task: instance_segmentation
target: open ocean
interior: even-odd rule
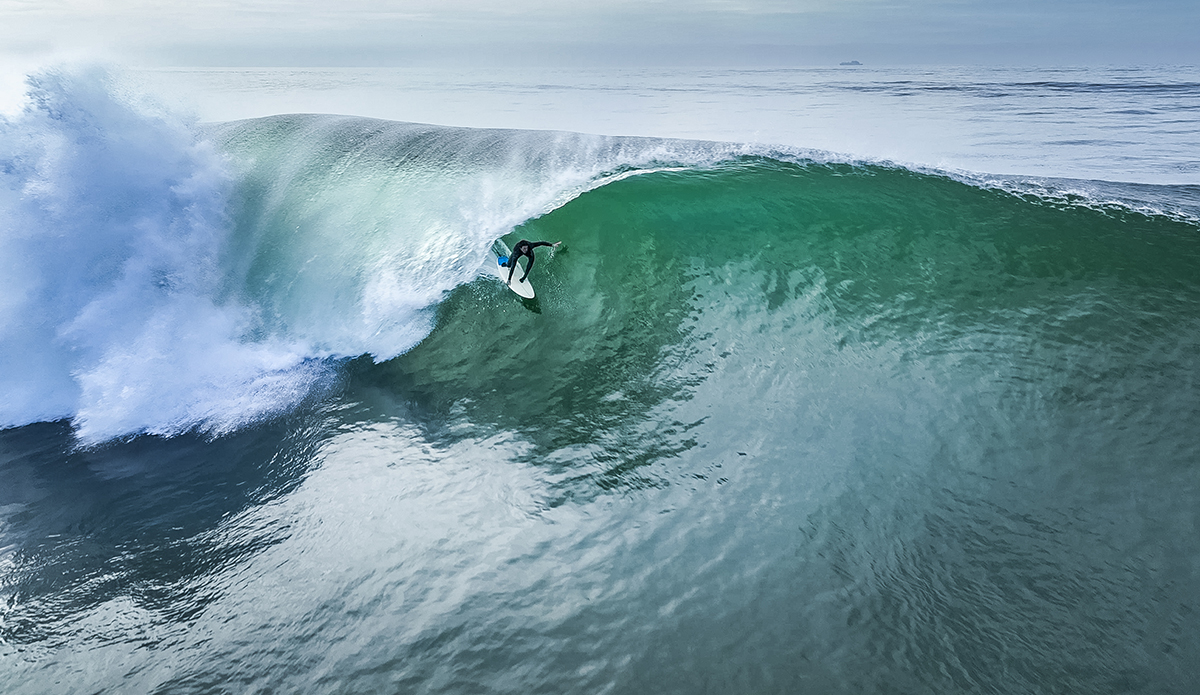
[[[0,117],[0,691],[6,695],[98,693],[722,693],[1194,693],[1200,682],[1200,71],[1195,68],[865,68],[793,70],[452,71],[432,69],[40,70]],[[523,238],[564,242],[537,252],[534,301],[522,302],[491,275],[492,247]]]

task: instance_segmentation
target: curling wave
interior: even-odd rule
[[[950,297],[996,296],[1028,267],[1055,277],[1079,272],[1080,264],[1114,274],[1150,247],[1174,249],[1138,267],[1154,280],[1190,274],[1195,232],[1195,191],[1169,187],[1087,186],[1077,182],[1017,181],[907,170],[893,165],[846,162],[815,152],[766,150],[744,145],[530,131],[462,129],[342,116],[288,115],[202,127],[121,90],[104,71],[56,71],[32,76],[25,110],[0,124],[0,390],[0,428],[70,418],[85,444],[140,433],[170,435],[193,429],[220,434],[288,410],[336,377],[340,361],[366,354],[378,363],[408,352],[436,329],[438,308],[449,292],[478,278],[494,241],[510,232],[566,240],[577,248],[573,261],[598,270],[587,281],[630,282],[608,248],[628,259],[635,249],[653,248],[713,268],[748,248],[765,255],[743,280],[768,286],[769,304],[799,291],[815,267],[845,302],[863,288],[890,288],[912,297],[921,286],[941,288],[903,315],[933,315]],[[886,297],[866,294],[860,300],[880,311],[839,311],[863,329],[899,315]],[[683,287],[695,278],[678,272],[643,279],[648,286]],[[899,256],[877,257],[861,245],[894,250]]]

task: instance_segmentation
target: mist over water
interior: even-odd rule
[[[437,126],[350,116],[296,114],[198,125],[124,92],[110,74],[40,74],[28,110],[2,123],[3,365],[6,429],[0,430],[0,689],[6,693],[291,691],[319,692],[1008,692],[1187,693],[1198,676],[1200,637],[1195,628],[1200,390],[1200,197],[1188,179],[1136,184],[1141,175],[1067,179],[908,168],[792,146]],[[490,275],[493,241],[562,240],[530,273],[539,298],[524,303]],[[1131,73],[1125,95],[1168,122],[1163,73]],[[997,115],[1025,108],[1027,95],[991,94]],[[1174,165],[1152,152],[1125,171],[1160,172]],[[1057,73],[1025,76],[1032,89],[1057,90]],[[1116,141],[1074,147],[1120,160]],[[1182,85],[1175,117],[1182,122],[1195,89]],[[612,91],[584,84],[570,88],[601,102]],[[995,73],[981,72],[976,92],[992,93]],[[1032,138],[1012,147],[1046,162]],[[894,84],[875,103],[881,110],[897,98]],[[1098,92],[1121,92],[1115,72]]]
[[[6,396],[0,418],[5,426],[74,417],[84,438],[104,438],[144,430],[173,434],[209,417],[214,430],[230,429],[244,421],[228,412],[241,406],[255,414],[280,411],[296,401],[289,371],[304,368],[294,345],[237,343],[251,320],[246,306],[214,302],[229,219],[226,205],[233,183],[220,154],[178,118],[120,98],[103,72],[48,71],[32,78],[27,109],[2,124],[4,200],[0,207],[4,308],[0,340],[4,356],[0,380]]]

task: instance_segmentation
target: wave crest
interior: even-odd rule
[[[460,129],[339,116],[291,115],[203,127],[122,86],[119,75],[102,69],[57,69],[32,75],[24,110],[0,123],[0,387],[7,396],[0,408],[0,428],[70,418],[85,444],[140,433],[172,435],[194,428],[219,434],[287,410],[334,374],[338,360],[368,354],[378,361],[394,358],[418,344],[434,328],[431,310],[447,292],[479,275],[492,243],[517,225],[551,210],[609,178],[664,162],[716,162],[738,151],[736,146],[542,132]]]
[[[380,363],[420,344],[434,328],[433,310],[448,292],[480,275],[496,239],[597,188],[612,189],[592,202],[638,187],[616,183],[635,175],[684,176],[690,186],[663,195],[701,189],[699,198],[620,200],[608,211],[557,229],[531,224],[521,232],[559,240],[598,224],[608,245],[653,209],[672,211],[660,225],[646,228],[642,237],[661,237],[666,227],[714,200],[726,201],[707,220],[728,219],[722,234],[791,228],[815,215],[830,215],[830,230],[848,224],[841,214],[895,200],[880,225],[894,227],[892,216],[941,219],[945,197],[994,188],[1054,206],[1130,210],[1194,221],[1179,190],[1085,189],[1056,182],[1034,184],[908,169],[884,162],[848,161],[826,153],[735,144],[547,132],[454,128],[344,116],[292,114],[202,127],[128,90],[109,71],[57,69],[31,76],[25,109],[0,123],[0,390],[0,428],[70,418],[84,444],[146,432],[168,436],[193,429],[221,434],[288,410],[334,376],[341,360],[367,354]],[[688,230],[688,250],[724,244]],[[737,188],[737,171],[757,172],[756,186]],[[994,212],[1024,217],[1037,207],[1023,205]],[[620,241],[629,249],[644,239]]]
[[[227,211],[233,181],[226,161],[187,121],[123,92],[111,74],[99,69],[75,70],[55,69],[29,77],[28,102],[18,116],[0,121],[0,267],[0,296],[6,298],[0,311],[0,387],[7,396],[0,407],[0,426],[15,426],[37,421],[74,418],[81,441],[92,442],[137,432],[171,434],[195,427],[218,430],[244,423],[289,406],[313,378],[302,346],[278,341],[247,341],[256,319],[250,307],[217,300],[223,279],[221,263],[230,227]]]

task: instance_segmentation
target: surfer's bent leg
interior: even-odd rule
[[[515,269],[518,265],[516,261],[518,256],[514,254],[509,256],[508,265],[510,271],[508,277],[506,284],[511,284],[513,274]]]
[[[524,275],[519,282],[524,282],[532,268],[534,264],[535,258],[531,252],[529,255],[529,260],[525,269]],[[510,277],[511,280],[511,274]]]

